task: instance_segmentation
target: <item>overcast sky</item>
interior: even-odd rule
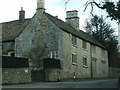
[[[88,11],[90,11],[90,9],[87,9],[86,13],[83,13],[84,8],[83,6],[87,0],[70,0],[66,6],[65,5],[64,3],[68,0],[45,0],[45,6],[46,12],[54,16],[58,16],[58,18],[63,20],[64,21],[65,21],[66,13],[66,11],[71,10],[78,10],[80,19],[80,29],[84,30],[83,29],[83,28],[85,25],[85,20],[90,18],[90,15]],[[13,20],[17,20],[19,17],[19,12],[22,6],[25,11],[26,11],[25,16],[26,18],[30,18],[35,14],[37,6],[37,4],[36,0],[0,0],[0,12],[1,10],[0,17],[0,23],[3,22],[8,22]],[[105,12],[101,10],[98,10],[96,9],[98,15],[105,15]],[[116,33],[118,28],[118,27],[115,21],[113,21],[111,22],[113,26],[116,30]],[[66,10],[65,8],[66,7]]]

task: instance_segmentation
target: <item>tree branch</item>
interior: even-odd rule
[[[91,13],[93,10],[93,4],[95,4],[98,8],[102,9],[106,9],[105,8],[104,6],[100,6],[100,4],[99,4],[93,0],[93,2],[91,2],[87,1],[86,4],[82,5],[85,6],[84,12],[85,12],[88,6],[91,5],[92,8]]]
[[[99,8],[104,9],[106,8],[104,6],[102,7],[97,3],[93,0],[93,2],[90,2],[94,4]]]

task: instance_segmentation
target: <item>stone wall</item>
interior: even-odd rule
[[[62,42],[63,59],[63,73],[65,74],[62,74],[64,79],[69,78],[73,78],[75,76],[77,78],[97,78],[108,77],[108,64],[107,51],[105,49],[101,49],[101,48],[95,45],[96,49],[95,50],[96,55],[92,56],[93,50],[91,50],[92,48],[91,49],[91,45],[88,41],[87,43],[86,41],[87,47],[86,49],[82,48],[82,39],[78,38],[77,39],[77,45],[72,45],[72,35],[63,31]],[[72,55],[74,52],[77,56],[77,63],[75,64],[72,63]],[[85,67],[83,64],[83,59],[84,55],[87,59],[87,64]],[[95,60],[92,60],[93,59],[91,58],[96,58]],[[102,53],[104,53],[104,56],[102,56]],[[92,61],[92,65],[91,63],[91,59]]]
[[[61,53],[62,53],[61,50],[60,45],[61,47],[61,38],[60,40],[61,34],[61,30],[54,24],[49,20],[45,14],[38,11],[31,20],[24,30],[19,36],[20,37],[17,37],[15,41],[16,41],[15,44],[15,53],[16,57],[25,57],[29,58],[30,63],[30,67],[44,68],[43,67],[42,59],[45,58],[50,58],[51,56],[51,52],[57,52],[56,57],[61,60],[60,56],[61,57],[62,56]]]
[[[109,77],[111,78],[115,78],[120,77],[120,69],[112,67],[109,67]]]
[[[33,82],[36,81],[45,81],[45,74],[44,70],[38,70],[34,71],[36,70],[33,71],[32,69],[31,74],[31,78]]]
[[[77,78],[91,78],[91,52],[90,47],[91,49],[91,45],[88,41],[87,44],[87,48],[85,49],[82,48],[82,39],[78,38],[77,39],[77,44],[76,46],[72,45],[72,36],[70,33],[66,32],[61,29],[46,16],[45,13],[43,13],[39,11],[37,11],[37,12],[34,16],[21,34],[16,38],[15,47],[15,52],[17,57],[28,57],[30,61],[30,66],[34,67],[43,68],[43,64],[41,60],[44,58],[50,58],[50,55],[52,51],[57,52],[56,56],[58,57],[55,59],[60,59],[62,68],[63,68],[63,71],[61,71],[63,79],[76,77]],[[97,46],[95,47],[98,47],[96,53],[97,53],[96,72],[95,77],[103,77],[107,74],[108,68],[107,58],[106,56],[105,58],[106,62],[104,66],[101,61],[102,59],[100,55],[101,55],[101,48]],[[53,78],[52,75],[53,74],[53,76],[56,75],[54,72],[58,72],[54,69],[52,70],[46,70],[47,75],[49,75],[47,80],[56,80],[54,76]],[[77,56],[77,64],[74,65],[72,62],[72,55],[74,52]],[[87,57],[87,66],[84,66],[83,63],[83,56]],[[107,54],[105,55],[107,56]],[[101,71],[101,67],[102,69]],[[103,74],[104,72],[105,74]],[[106,73],[105,72],[106,70]]]
[[[61,74],[62,70],[63,69],[46,69],[45,72],[45,81],[58,81],[62,80],[62,72]]]
[[[2,71],[2,84],[12,84],[25,83],[30,83],[31,81],[31,70],[30,72],[29,68],[3,68]]]
[[[87,48],[85,51],[82,47],[81,49],[82,45],[82,40],[77,38],[77,45],[73,45],[72,42],[72,35],[63,31],[63,35],[62,39],[63,39],[62,45],[63,55],[64,56],[63,59],[64,60],[63,63],[63,74],[62,74],[64,79],[70,78],[74,78],[75,75],[75,78],[90,78],[90,45],[91,44],[87,43]],[[72,55],[74,52],[77,56],[77,62],[75,65],[72,61]],[[87,57],[87,66],[84,66],[82,61],[84,60],[82,60],[84,55],[85,56]]]
[[[96,47],[96,51],[95,52],[96,54],[95,55],[92,55],[92,72],[93,73],[92,76],[93,78],[102,78],[102,77],[108,77],[108,58],[107,58],[109,56],[107,55],[107,51],[102,49],[103,49],[97,46],[95,46]],[[92,53],[92,54],[94,54]],[[104,53],[102,54],[102,53]],[[103,54],[105,54],[103,55]],[[93,50],[92,50],[93,51]]]

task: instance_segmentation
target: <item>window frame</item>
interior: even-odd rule
[[[50,58],[52,58],[56,59],[57,57],[57,52],[55,51],[51,51],[50,54]]]
[[[85,55],[82,59],[83,63],[83,66],[87,67],[87,57]]]
[[[82,47],[83,49],[87,49],[87,42],[84,40],[82,40]]]
[[[77,55],[74,53],[72,53],[72,64],[77,64]]]
[[[106,55],[106,53],[104,49],[102,47],[101,49],[101,57],[103,58],[100,58],[104,61],[105,61]]]
[[[72,45],[76,46],[77,44],[77,37],[73,35],[72,36]]]
[[[13,50],[9,51],[7,53],[8,56],[15,57],[15,51]]]

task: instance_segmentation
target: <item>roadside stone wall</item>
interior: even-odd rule
[[[30,83],[31,81],[31,70],[30,72],[29,68],[3,68],[2,71],[2,84],[12,84],[25,83]]]
[[[45,72],[45,78],[46,76],[45,81],[58,81],[62,80],[62,76],[61,75],[62,69],[46,69]]]

